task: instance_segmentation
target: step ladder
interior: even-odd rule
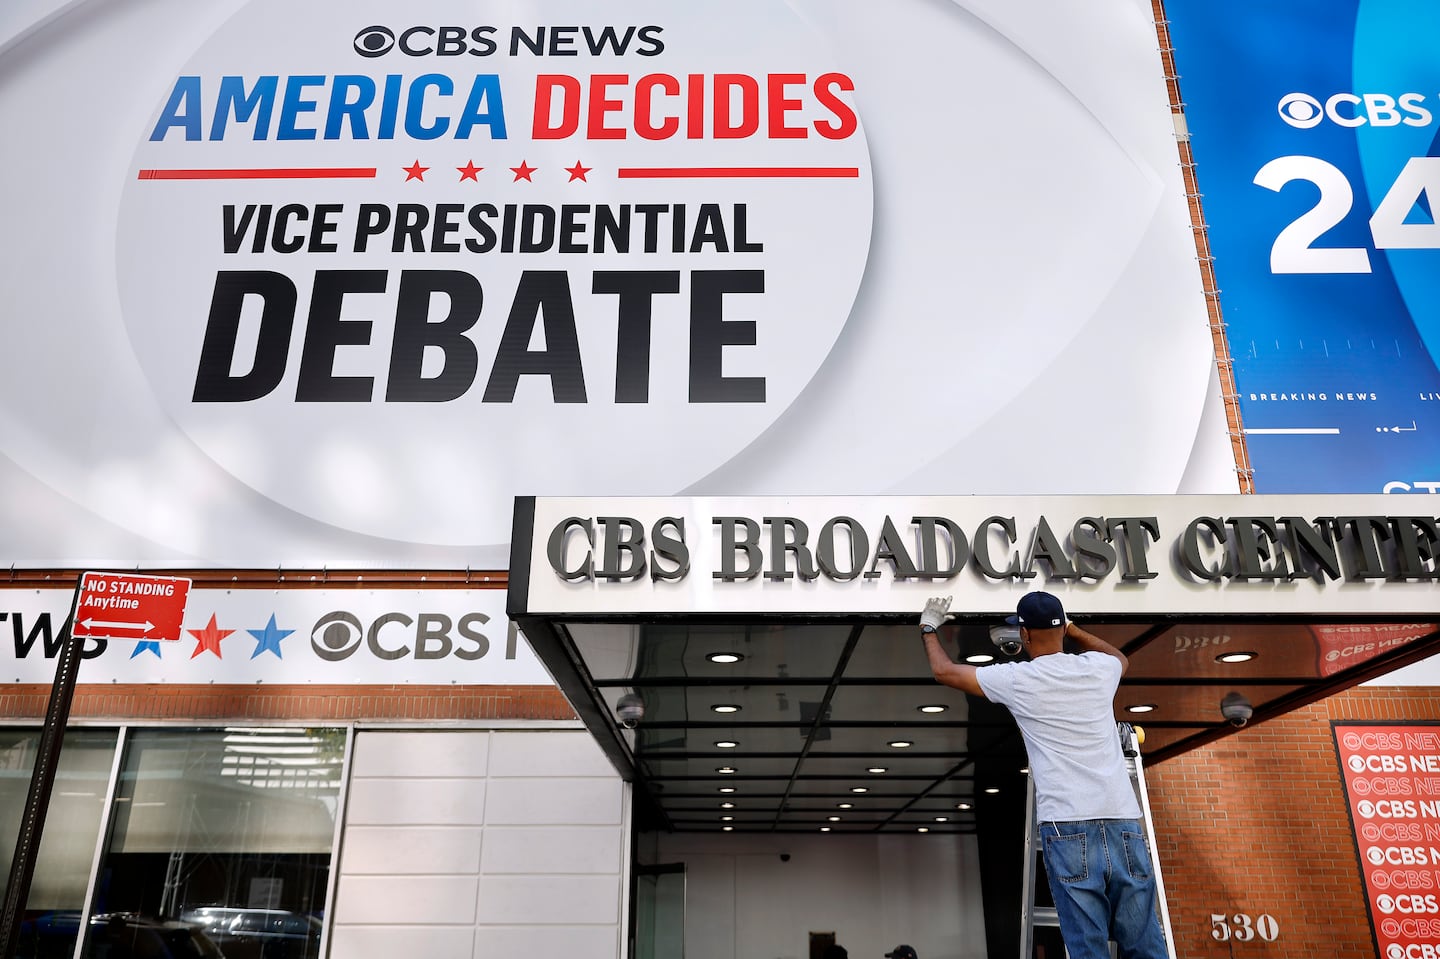
[[[1058,915],[1054,906],[1042,906],[1037,903],[1037,895],[1043,887],[1047,893],[1049,888],[1043,881],[1042,844],[1040,839],[1033,780],[1027,783],[1027,797],[1020,953],[1021,959],[1035,959],[1035,929],[1040,928],[1059,928]],[[1153,831],[1153,822],[1139,746],[1143,739],[1143,731],[1127,723],[1117,723],[1117,729],[1128,772],[1141,809],[1143,826],[1150,851],[1156,886],[1156,901],[1169,959],[1176,959],[1176,955],[1164,884]],[[1115,947],[1113,942],[1110,948],[1114,956]],[[1048,955],[1045,959],[1061,959]]]

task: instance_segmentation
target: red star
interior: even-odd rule
[[[522,179],[532,183],[531,174],[539,168],[530,167],[523,159],[520,166],[510,168],[515,175],[513,182],[517,182]]]
[[[209,622],[203,630],[186,630],[197,639],[197,646],[190,658],[194,659],[206,650],[213,652],[217,658],[223,658],[220,649],[220,642],[236,630],[222,630],[218,628],[216,616],[213,612]]]
[[[423,174],[430,168],[421,166],[417,160],[409,167],[401,167],[407,172],[406,183],[413,179],[423,181]]]
[[[578,180],[588,182],[586,175],[592,168],[582,166],[578,160],[573,168],[565,168],[566,172],[570,174],[569,183]]]
[[[474,165],[472,160],[467,160],[467,166],[455,168],[461,173],[460,182],[467,180],[478,182],[477,173],[485,168]]]

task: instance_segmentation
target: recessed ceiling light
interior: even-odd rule
[[[853,808],[853,804],[846,802],[842,802],[837,804],[838,808],[844,809],[848,809]]]
[[[972,807],[970,803],[966,802],[958,803],[956,808],[960,810],[970,810]]]
[[[722,664],[731,664],[740,662],[744,658],[741,654],[730,652],[716,652],[708,654],[706,658],[713,663]]]
[[[736,791],[736,787],[730,786],[723,786],[718,788],[719,793],[733,793]]]
[[[851,793],[864,793],[868,792],[868,787],[858,786],[850,789]]]
[[[943,816],[934,817],[936,822],[948,822],[948,817]]]
[[[888,743],[889,746],[893,748],[907,748],[913,745],[913,742],[904,740],[895,740]]]
[[[831,827],[827,826],[819,827],[819,831],[823,832],[827,832],[831,831]]]
[[[1131,705],[1126,707],[1127,712],[1139,714],[1153,711],[1157,708],[1157,704],[1151,703],[1142,703]]]
[[[882,774],[887,772],[887,767],[872,766],[868,768],[867,772],[874,774]]]
[[[720,817],[722,821],[733,821],[734,817],[729,815]]]
[[[1027,766],[1020,768],[1019,773],[1025,775],[1030,775],[1030,768]]]
[[[830,816],[826,818],[831,822],[836,822],[841,821],[841,816]]]
[[[979,654],[973,654],[965,657],[966,662],[973,665],[981,665],[993,662],[995,658],[993,655],[981,653]]]
[[[722,827],[722,831],[733,831],[734,827],[730,825],[726,825]]]
[[[922,826],[917,829],[918,832],[923,833],[928,833],[929,830],[928,827],[924,827]]]
[[[726,809],[730,809],[735,808],[735,804],[729,801],[720,803],[720,808]]]
[[[990,795],[998,794],[1001,790],[997,787],[988,787],[983,791],[987,794],[992,794]]]
[[[739,745],[737,741],[725,740],[715,741],[715,746],[719,748],[723,748],[727,749],[731,748],[735,748]]]
[[[1250,651],[1236,651],[1224,653],[1216,657],[1217,662],[1229,664],[1240,663],[1249,661],[1257,657],[1257,653]]]
[[[928,704],[917,707],[919,712],[930,714],[934,714],[943,712],[947,710],[948,706],[940,704]]]
[[[735,704],[716,704],[711,707],[712,711],[719,713],[732,713],[740,711],[741,707]]]
[[[731,766],[724,766],[720,767],[717,767],[716,772],[722,774],[733,774],[737,771],[735,767]]]

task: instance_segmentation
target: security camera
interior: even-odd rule
[[[788,853],[780,853],[779,857],[782,862],[787,862],[791,859],[791,855]]]
[[[991,626],[989,632],[992,643],[1004,654],[1008,656],[1014,656],[1018,654],[1022,647],[1019,627],[1010,625]]]
[[[1231,725],[1238,728],[1245,726],[1253,714],[1253,707],[1247,698],[1238,692],[1230,692],[1223,697],[1220,703],[1220,711],[1224,719]]]
[[[626,694],[619,699],[616,705],[616,715],[622,726],[628,729],[634,729],[643,718],[645,711],[645,705],[642,698],[634,694]]]

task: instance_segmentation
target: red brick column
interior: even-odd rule
[[[1357,687],[1147,769],[1147,780],[1178,957],[1272,957],[1323,956],[1327,959],[1371,959],[1375,956],[1361,876],[1330,725],[1331,720],[1440,720],[1440,688]],[[1211,914],[1273,916],[1280,926],[1276,941],[1220,942],[1212,937]]]
[[[558,689],[550,686],[446,685],[262,685],[115,684],[78,686],[70,714],[73,720],[153,721],[158,720],[214,721],[413,722],[473,720],[573,720],[578,717]],[[49,685],[13,684],[0,687],[0,718],[43,720],[50,693]]]

